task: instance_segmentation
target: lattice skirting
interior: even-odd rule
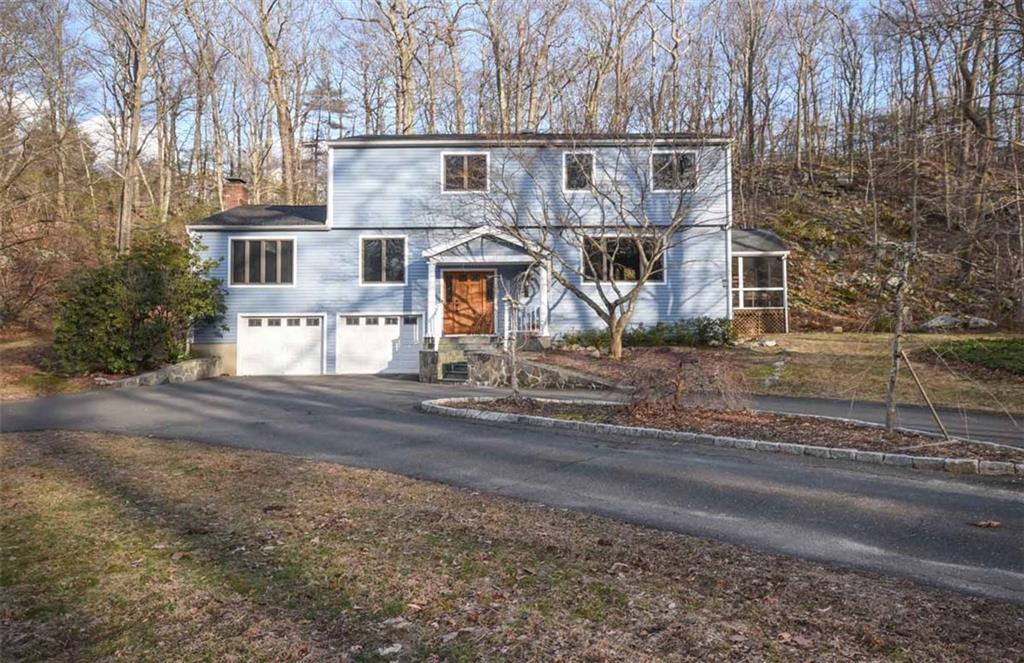
[[[738,338],[747,338],[764,334],[786,333],[786,313],[784,309],[734,309],[733,327]]]

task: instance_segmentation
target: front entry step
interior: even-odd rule
[[[441,350],[448,349],[466,351],[479,351],[494,350],[500,348],[500,340],[498,337],[489,335],[468,335],[464,336],[442,336],[439,342]]]

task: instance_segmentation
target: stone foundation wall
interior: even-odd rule
[[[613,384],[592,376],[562,368],[520,359],[517,362],[519,387],[525,389],[614,389]],[[479,386],[504,387],[509,385],[509,373],[507,360],[505,354],[490,352],[466,352],[466,359],[469,370],[468,384]]]
[[[220,359],[221,363],[221,370],[223,375],[236,375],[236,344],[232,343],[224,343],[216,344],[209,343],[205,344],[195,344],[191,345],[190,350],[193,355],[199,357],[216,357]]]

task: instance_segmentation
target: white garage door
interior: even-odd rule
[[[245,316],[241,318],[237,349],[237,374],[242,375],[317,375],[322,373],[323,359],[323,316],[282,316]]]
[[[420,333],[421,317],[417,315],[342,315],[338,317],[337,350],[337,374],[418,374],[419,366]]]

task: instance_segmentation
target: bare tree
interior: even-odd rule
[[[647,286],[668,278],[669,264],[680,259],[676,250],[686,239],[705,232],[721,232],[727,222],[727,208],[713,204],[726,182],[714,175],[722,173],[727,150],[721,145],[701,145],[690,151],[650,155],[655,143],[620,150],[579,153],[578,186],[589,195],[581,196],[563,188],[560,163],[553,172],[550,152],[520,149],[513,141],[504,148],[495,168],[489,196],[468,196],[466,205],[456,205],[451,213],[464,218],[468,206],[482,211],[483,222],[510,237],[550,274],[550,279],[592,311],[610,332],[610,356],[621,359],[623,334],[631,322],[638,305],[649,293]],[[523,195],[524,181],[530,193]]]
[[[119,112],[116,121],[117,133],[115,161],[122,183],[119,199],[116,235],[116,245],[119,252],[130,248],[138,183],[141,176],[140,155],[142,147],[143,115],[147,102],[146,94],[155,64],[171,26],[168,14],[150,0],[88,0],[92,27],[101,38],[105,48],[95,61],[97,74],[101,77]]]

